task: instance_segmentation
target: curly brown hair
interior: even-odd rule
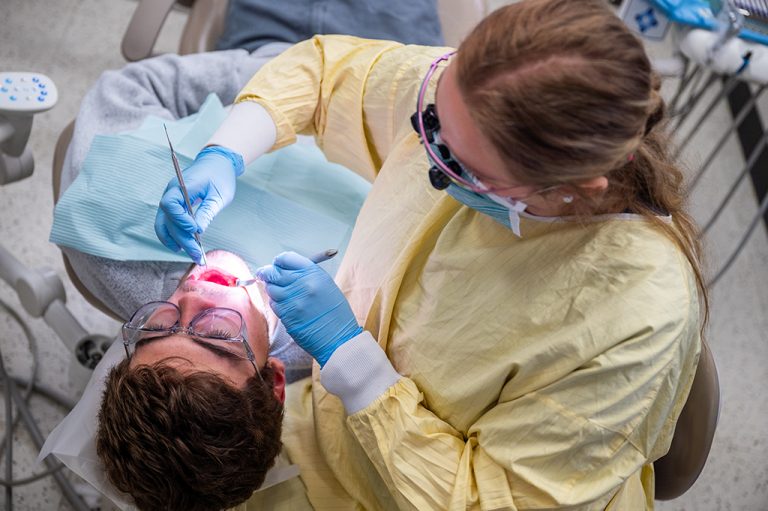
[[[256,377],[250,378],[243,389],[236,388],[217,375],[204,372],[183,373],[162,360],[152,364],[129,368],[129,360],[125,360],[112,369],[108,376],[98,419],[97,454],[104,465],[108,479],[117,489],[132,496],[140,510],[219,510],[229,508],[245,501],[261,484],[280,451],[283,405],[273,394],[274,372],[269,366],[261,371],[265,384]]]

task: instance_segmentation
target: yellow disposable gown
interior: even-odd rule
[[[653,508],[653,461],[666,452],[695,372],[699,349],[699,308],[693,272],[681,251],[651,223],[631,214],[599,216],[587,222],[525,216],[521,220],[522,237],[429,185],[427,157],[408,119],[415,110],[417,90],[432,60],[449,49],[412,46],[340,36],[324,36],[298,44],[262,68],[239,94],[238,101],[253,100],[265,106],[278,124],[278,147],[293,142],[296,133],[313,134],[328,158],[376,181],[360,214],[337,280],[362,326],[371,333],[402,378],[364,408],[348,417],[339,399],[324,389],[317,366],[310,387],[296,389],[286,417],[285,446],[294,463],[299,463],[310,500],[316,509],[511,509],[604,509],[634,511]],[[432,99],[436,77],[427,94]]]

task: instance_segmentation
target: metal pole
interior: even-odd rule
[[[688,188],[689,193],[695,188],[705,171],[714,160],[715,157],[722,148],[725,143],[732,132],[740,126],[746,116],[755,104],[760,96],[765,90],[768,85],[762,85],[758,90],[739,112],[731,126],[720,138],[692,180]]]

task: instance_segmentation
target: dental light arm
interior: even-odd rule
[[[90,375],[90,371],[100,360],[112,340],[105,336],[88,334],[67,308],[65,290],[60,278],[53,270],[46,268],[31,270],[25,266],[0,244],[0,277],[13,288],[25,310],[33,317],[42,317],[51,328],[74,354],[77,362],[70,367],[70,378],[78,388],[84,388]],[[34,114],[46,111],[55,105],[58,95],[55,85],[49,78],[39,73],[19,72],[0,72],[0,185],[15,182],[30,176],[34,169],[34,161],[30,150],[27,146]]]
[[[718,15],[718,36],[714,43],[708,50],[707,62],[708,66],[716,58],[717,54],[726,43],[738,35],[741,30],[744,26],[744,16],[733,3],[732,0],[724,0],[721,11]]]

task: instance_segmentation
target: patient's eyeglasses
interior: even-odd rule
[[[254,354],[247,340],[244,320],[238,311],[228,308],[216,307],[203,310],[194,317],[186,328],[180,325],[181,311],[177,305],[166,301],[154,301],[141,306],[122,327],[123,344],[128,358],[132,356],[138,345],[166,336],[177,335],[188,337],[205,348],[225,358],[236,358],[250,361],[259,377],[263,381],[260,371],[256,365]]]

